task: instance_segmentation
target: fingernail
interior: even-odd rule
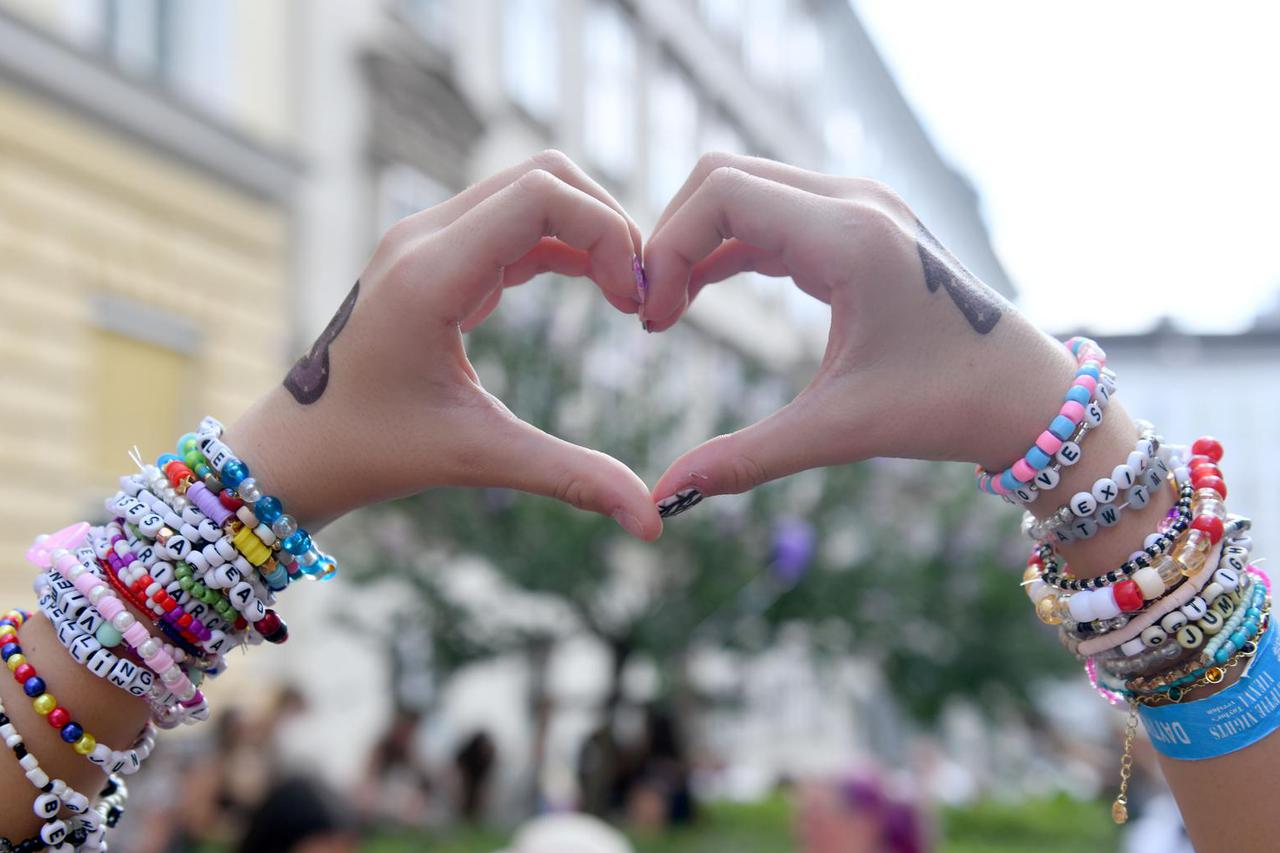
[[[641,539],[645,539],[643,529],[637,517],[633,514],[624,510],[619,509],[612,514],[613,519],[625,530],[634,537]]]
[[[652,333],[652,326],[651,322],[646,319],[641,318],[641,322],[642,328],[646,333]]]
[[[648,283],[646,274],[639,256],[633,256],[633,271],[635,278],[638,299],[641,305],[645,304],[647,297]]]
[[[703,493],[694,487],[680,491],[657,502],[657,506],[660,517],[669,518],[682,514],[705,499]]]

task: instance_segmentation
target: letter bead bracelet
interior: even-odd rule
[[[1074,438],[1102,422],[1104,408],[1114,387],[1114,380],[1104,380],[1105,354],[1092,340],[1074,337],[1065,344],[1077,360],[1077,371],[1072,384],[1064,396],[1060,409],[1047,427],[1019,460],[999,474],[988,472],[980,466],[976,470],[977,483],[980,490],[1004,497],[1014,495],[1026,503],[1034,500],[1037,492],[1036,478],[1056,461],[1061,465],[1070,465],[1079,460],[1079,447]],[[1040,490],[1050,490],[1058,484],[1056,469],[1053,475],[1040,483]]]

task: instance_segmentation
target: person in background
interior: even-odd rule
[[[237,849],[237,853],[354,853],[358,848],[358,838],[353,814],[327,790],[314,781],[300,778],[288,778],[278,783],[268,794],[249,819],[247,829]]]
[[[797,814],[797,832],[799,848],[804,853],[925,853],[929,848],[921,822],[913,806],[889,797],[878,783],[869,779],[850,778],[833,782],[809,782],[800,787]]]
[[[418,755],[414,742],[422,714],[411,710],[401,709],[396,711],[387,729],[371,750],[364,778],[355,793],[360,813],[366,822],[384,825],[389,821],[411,826],[425,824],[428,820],[434,786],[428,766]]]
[[[516,834],[508,848],[496,853],[634,853],[633,847],[622,834],[597,818],[581,814],[557,814],[538,817],[525,824]]]

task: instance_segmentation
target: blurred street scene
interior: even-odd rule
[[[334,850],[545,851],[1117,851],[1123,842],[1105,817],[1121,716],[1101,703],[1026,604],[1015,569],[1026,557],[1013,510],[974,499],[965,468],[880,460],[796,477],[743,496],[715,499],[648,549],[625,540],[612,523],[512,492],[439,491],[354,514],[327,531],[345,577],[289,595],[290,643],[249,657],[206,689],[219,716],[204,731],[171,733],[137,783],[118,849],[152,851],[292,849],[292,832],[324,834]],[[889,183],[977,276],[1016,302],[1021,294],[994,249],[978,190],[938,149],[853,7],[839,0],[0,0],[0,547],[15,562],[34,534],[101,513],[98,498],[127,467],[130,446],[153,457],[206,412],[229,422],[275,381],[328,320],[386,227],[494,171],[554,146],[588,168],[648,229],[705,150],[749,153]],[[779,281],[743,275],[700,295],[688,321],[657,339],[643,334],[581,283],[544,277],[512,292],[467,345],[485,386],[524,418],[556,434],[613,454],[650,480],[687,446],[761,417],[794,395],[823,354],[828,309]],[[1250,330],[1230,336],[1159,327],[1099,338],[1122,374],[1128,408],[1182,438],[1209,423],[1229,447],[1233,497],[1256,518],[1258,553],[1280,547],[1280,472],[1256,465],[1280,415],[1280,308],[1259,304]],[[1230,398],[1196,411],[1161,411],[1157,388],[1213,375]],[[1171,807],[1140,748],[1134,813]],[[7,598],[23,595],[31,578],[19,567],[0,576]],[[1136,849],[1178,850],[1179,838],[1159,837]]]

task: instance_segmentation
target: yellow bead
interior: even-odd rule
[[[4,618],[8,619],[15,623],[15,625],[21,625],[25,622],[25,618],[23,614],[16,610],[11,610],[4,613]]]
[[[15,669],[27,660],[24,655],[20,653],[12,654],[7,661],[7,666],[10,671],[17,670]]]
[[[248,527],[243,527],[232,536],[234,546],[255,566],[262,566],[271,555],[271,551]]]
[[[91,734],[85,734],[74,743],[74,748],[77,753],[83,755],[87,755],[94,751],[97,745],[96,740]]]
[[[42,716],[47,716],[56,706],[56,699],[52,694],[44,693],[34,699],[32,704],[35,711]]]
[[[1040,599],[1036,606],[1036,613],[1039,619],[1046,624],[1051,625],[1058,625],[1062,623],[1063,618],[1058,609],[1059,597],[1055,592]]]
[[[17,632],[15,627],[11,625],[2,625],[0,628],[0,637],[17,634]]]

